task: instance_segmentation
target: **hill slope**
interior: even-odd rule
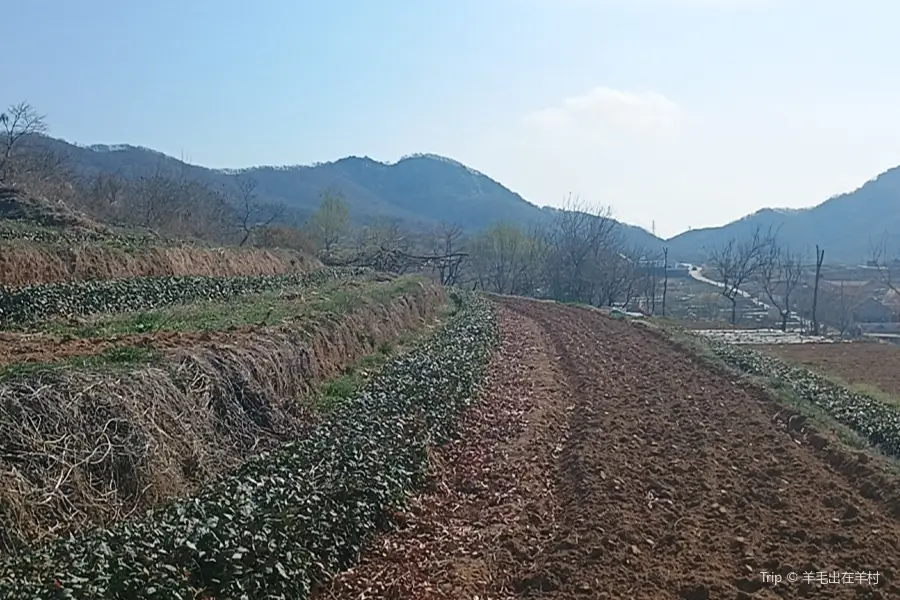
[[[826,249],[826,260],[855,263],[862,262],[870,257],[872,243],[878,242],[886,232],[893,251],[900,250],[900,166],[885,172],[851,192],[836,196],[812,208],[796,210],[764,209],[721,227],[693,230],[676,236],[668,241],[672,253],[686,260],[702,260],[708,256],[709,249],[722,245],[732,237],[740,237],[749,233],[757,226],[779,228],[779,236],[799,248],[814,248],[817,243]]]
[[[443,221],[457,224],[470,233],[502,221],[524,226],[544,221],[552,216],[552,210],[538,207],[484,174],[448,158],[425,154],[408,156],[390,165],[365,157],[351,157],[311,166],[255,167],[238,170],[217,170],[189,164],[150,149],[126,145],[98,145],[86,147],[51,138],[41,138],[32,142],[42,144],[67,155],[74,171],[79,174],[116,173],[129,177],[152,174],[158,170],[181,173],[217,188],[236,189],[238,178],[251,176],[257,180],[256,191],[261,202],[283,204],[294,220],[303,220],[318,207],[321,193],[328,189],[338,190],[344,196],[354,222],[365,223],[378,216],[397,219],[412,227],[429,227]],[[641,228],[623,224],[623,231],[629,244],[657,249],[663,241]]]

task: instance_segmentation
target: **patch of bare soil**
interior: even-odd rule
[[[464,423],[461,440],[437,452],[438,479],[433,489],[417,498],[404,526],[379,539],[357,568],[341,575],[325,598],[621,598],[660,599],[855,598],[884,599],[900,597],[900,525],[893,506],[865,477],[835,462],[826,437],[800,436],[775,420],[772,400],[712,369],[652,333],[588,310],[519,299],[502,299],[504,340],[491,369],[491,384]],[[777,585],[762,573],[779,574],[785,581]]]
[[[801,364],[824,374],[838,377],[849,383],[871,385],[886,393],[900,396],[900,347],[893,345],[874,342],[854,342],[850,343],[754,346],[754,348],[782,359]]]

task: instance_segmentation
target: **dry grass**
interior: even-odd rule
[[[63,201],[50,199],[7,187],[0,187],[0,222],[4,241],[0,245],[0,285],[11,287],[80,280],[176,275],[232,276],[280,274],[290,272],[305,272],[322,265],[308,250],[296,249],[296,235],[292,238],[284,228],[266,228],[265,247],[211,247],[203,242],[195,244],[188,240],[164,239],[158,232],[145,228],[111,226],[92,219],[72,209]]]
[[[318,260],[301,252],[290,250],[250,248],[210,248],[194,246],[149,246],[131,249],[119,247],[86,244],[72,247],[48,246],[29,242],[18,241],[4,244],[0,250],[0,284],[12,287],[46,283],[94,279],[114,279],[130,277],[184,275],[209,276],[237,276],[272,275],[293,272],[306,272],[320,265]]]
[[[233,341],[203,344],[167,352],[159,365],[110,365],[100,370],[67,370],[44,373],[0,383],[0,548],[6,551],[56,535],[108,523],[191,491],[252,455],[300,435],[316,419],[310,403],[299,400],[348,365],[434,318],[446,303],[442,288],[423,284],[385,303],[366,305],[343,315],[330,313],[313,330],[282,327],[235,337]]]
[[[49,227],[62,227],[79,229],[98,232],[106,230],[106,226],[73,210],[63,202],[54,202],[44,198],[24,193],[20,190],[10,187],[0,187],[0,218],[12,220],[29,222]]]

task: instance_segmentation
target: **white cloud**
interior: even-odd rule
[[[682,119],[682,111],[675,103],[657,92],[630,92],[599,86],[584,94],[567,98],[557,106],[541,109],[526,115],[525,122],[530,127],[549,134],[564,134],[581,133],[585,135],[646,136],[671,135],[678,132]]]

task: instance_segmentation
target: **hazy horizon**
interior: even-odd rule
[[[900,162],[900,121],[893,114],[900,98],[900,83],[887,76],[900,65],[900,43],[891,31],[900,7],[869,0],[853,4],[828,0],[463,0],[451,5],[388,0],[377,5],[351,0],[311,6],[273,0],[262,10],[245,3],[199,0],[188,7],[170,0],[144,5],[92,0],[74,4],[46,0],[23,4],[8,16],[2,46],[10,57],[3,105],[25,100],[47,116],[51,135],[86,145],[97,143],[143,146],[211,168],[309,164],[356,154],[389,163],[414,152],[445,155],[488,175],[534,204],[557,206],[570,192],[593,204],[611,206],[617,218],[668,238],[685,230],[721,225],[763,208],[806,208],[854,189]]]

